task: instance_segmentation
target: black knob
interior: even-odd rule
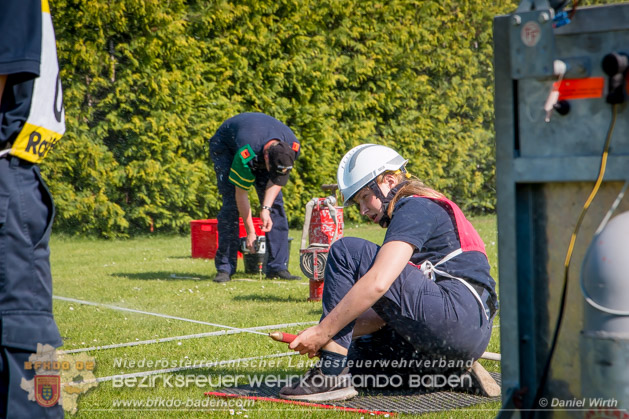
[[[565,100],[561,100],[554,105],[554,109],[562,116],[567,115],[570,111],[570,104],[569,102]]]
[[[609,53],[603,58],[602,63],[602,67],[604,72],[610,77],[620,73],[621,74],[625,73],[629,65],[629,56],[623,53]]]
[[[602,69],[608,76],[608,84],[606,101],[611,104],[618,104],[623,103],[626,99],[626,74],[629,67],[629,56],[624,53],[613,52],[606,55],[602,61]]]

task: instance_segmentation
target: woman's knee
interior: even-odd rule
[[[374,243],[368,241],[364,239],[355,237],[343,237],[334,242],[331,246],[329,252],[329,257],[336,258],[354,257],[357,255],[362,255],[365,249],[373,247],[377,251],[378,246]]]

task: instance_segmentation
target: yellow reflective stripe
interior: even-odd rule
[[[22,159],[33,163],[37,163],[41,162],[62,136],[62,134],[31,124],[27,122],[13,144],[10,154],[18,157]]]
[[[50,14],[50,9],[49,4],[47,0],[42,0],[42,4],[41,5],[42,9],[42,13],[46,13]]]
[[[242,176],[233,168],[232,169],[231,167],[230,172],[236,175],[241,179],[246,182],[251,182],[255,181],[253,179],[249,179]]]
[[[251,185],[247,186],[242,184],[238,182],[232,178],[230,176],[229,180],[236,186],[240,187],[242,189],[247,190],[249,189]]]
[[[250,182],[249,185],[246,185],[241,182],[237,179],[231,176],[232,173],[238,175],[232,168],[230,171],[230,173],[229,180],[234,184],[239,187],[246,190],[249,189],[253,182]],[[243,177],[237,176],[246,181],[248,180],[241,178]]]

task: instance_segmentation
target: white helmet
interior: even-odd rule
[[[364,144],[355,147],[345,154],[339,165],[337,173],[337,179],[338,187],[343,197],[343,204],[347,205],[357,192],[367,185],[379,175],[387,171],[394,171],[404,168],[408,160],[404,159],[401,155],[389,147],[373,144]]]

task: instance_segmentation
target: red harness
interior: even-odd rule
[[[462,247],[455,250],[441,259],[438,263],[434,264],[427,260],[418,265],[409,261],[408,263],[421,270],[424,275],[433,281],[437,280],[435,274],[439,274],[443,276],[458,280],[470,290],[478,302],[487,319],[489,319],[489,313],[485,308],[481,299],[478,293],[465,279],[454,276],[445,271],[441,270],[437,267],[442,264],[466,251],[478,251],[482,253],[487,257],[484,243],[470,222],[466,219],[464,215],[457,205],[451,201],[445,198],[433,198],[424,197],[437,202],[444,207],[454,222],[454,225]]]
[[[478,251],[487,256],[484,243],[470,222],[466,218],[463,213],[457,205],[451,201],[445,198],[431,198],[430,199],[442,204],[453,220],[461,245],[461,249],[464,251]]]

